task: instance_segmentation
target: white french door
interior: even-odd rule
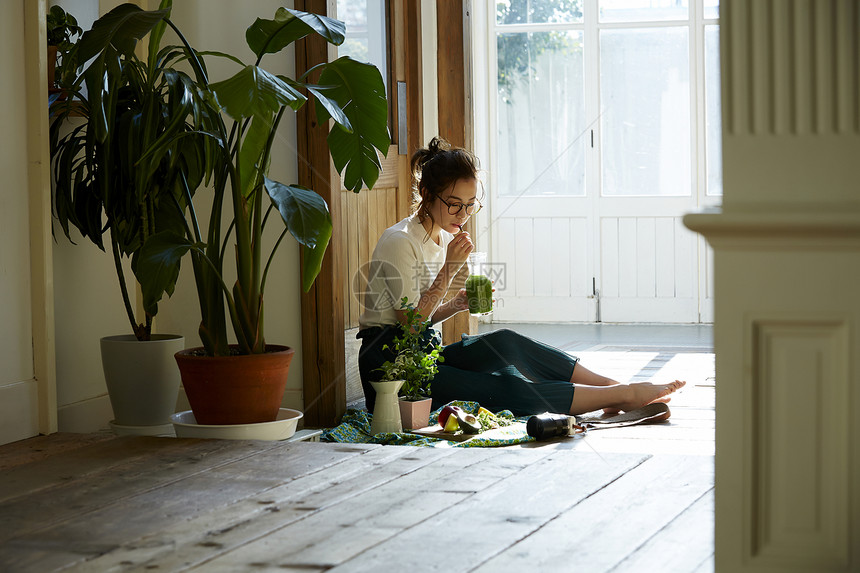
[[[476,49],[476,101],[486,100],[486,114],[476,114],[477,152],[487,159],[487,209],[478,214],[478,247],[489,248],[496,275],[496,321],[710,322],[710,255],[704,241],[681,225],[682,215],[721,199],[719,140],[719,97],[716,0],[510,0],[475,15],[486,20],[484,69]]]

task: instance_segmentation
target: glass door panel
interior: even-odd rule
[[[583,22],[582,0],[496,0],[496,25],[510,25],[540,23],[579,23]]]
[[[688,19],[688,0],[600,0],[599,5],[600,23],[620,22],[671,21]]]
[[[338,56],[349,56],[358,61],[372,63],[379,69],[383,76],[384,84],[388,87],[387,42],[385,8],[385,0],[337,0],[337,17],[346,24],[346,38],[343,44],[338,47]]]
[[[600,83],[602,138],[602,194],[606,196],[689,196],[691,192],[691,145],[689,55],[689,32],[687,27],[662,27],[604,30],[600,31]]]
[[[521,33],[502,33],[497,36],[498,62],[497,120],[498,130],[498,193],[503,196],[585,196],[585,153],[590,141],[586,125],[584,83],[583,32],[574,30]]]
[[[722,196],[721,120],[720,68],[719,51],[719,25],[706,25],[705,30],[705,95],[706,117],[706,162],[707,176],[706,193],[710,196]]]

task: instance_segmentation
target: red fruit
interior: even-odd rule
[[[448,405],[443,407],[439,414],[437,418],[438,424],[444,428],[447,422],[450,415],[462,410],[460,407]]]

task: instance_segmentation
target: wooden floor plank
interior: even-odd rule
[[[712,554],[709,558],[704,561],[693,573],[714,573],[715,567],[714,555]]]
[[[114,439],[116,436],[111,433],[104,432],[90,434],[58,433],[47,436],[37,436],[9,444],[3,445],[0,460],[0,474],[4,474],[12,468],[18,466],[31,463],[45,459],[60,453],[66,453],[96,443]]]
[[[713,461],[703,456],[654,456],[570,509],[528,537],[513,545],[487,561],[474,570],[481,573],[531,570],[536,571],[568,568],[574,562],[580,570],[596,573],[611,570],[712,488],[713,480]]]
[[[41,489],[74,482],[78,480],[91,482],[99,474],[106,474],[115,471],[117,467],[143,460],[143,463],[153,463],[147,458],[153,454],[168,456],[172,454],[183,457],[197,446],[188,441],[153,437],[134,437],[128,436],[89,444],[84,447],[73,449],[63,449],[46,458],[14,467],[3,473],[0,482],[0,503],[18,496],[31,494]],[[219,450],[218,444],[210,444],[210,448]]]
[[[674,573],[693,573],[704,563],[714,556],[714,490],[711,489],[677,517],[613,569],[611,573],[638,573],[644,571],[670,571]]]
[[[523,452],[495,449],[454,450],[453,455],[438,460],[414,472],[310,515],[300,523],[293,524],[203,565],[194,571],[214,573],[244,570],[281,570],[286,567],[325,568],[345,562],[352,568],[351,558],[424,522],[435,523],[436,530],[444,530],[437,516],[452,510],[463,500],[476,495],[472,488],[457,484],[458,478],[474,472],[493,477],[497,483],[538,463],[552,452],[545,451]],[[397,557],[398,570],[409,570],[402,563],[402,557]]]
[[[379,563],[396,562],[401,571],[436,570],[449,570],[448,564],[456,564],[457,570],[466,571],[499,553],[600,489],[603,485],[642,463],[648,456],[630,455],[614,456],[610,459],[564,451],[556,451],[549,456],[472,495],[438,515],[424,520],[330,571],[377,571]],[[530,565],[519,570],[535,571]],[[516,455],[521,455],[530,450],[520,450]]]
[[[429,450],[420,456],[411,455],[412,448],[386,447],[377,446],[363,454],[346,459],[338,464],[288,481],[280,486],[249,497],[224,507],[212,507],[208,512],[183,522],[170,525],[149,536],[129,542],[110,554],[95,559],[78,568],[83,572],[98,572],[115,570],[121,565],[123,571],[147,571],[155,569],[162,571],[182,570],[211,559],[234,548],[259,538],[290,523],[303,519],[309,514],[383,483],[412,472],[438,458],[450,455],[451,451]],[[336,448],[337,444],[317,444],[313,447]]]
[[[60,462],[61,472],[45,471],[42,462],[15,469],[10,473],[23,475],[2,476],[3,491],[15,490],[15,496],[0,502],[0,509],[10,527],[0,532],[0,540],[80,517],[103,506],[213,468],[221,465],[259,455],[277,446],[255,442],[228,442],[209,440],[184,440],[139,437],[117,439],[117,445],[100,444],[97,452],[86,451],[79,464]],[[103,467],[99,467],[100,458],[106,460]],[[33,485],[28,491],[26,477]],[[123,458],[123,450],[128,452],[128,458]]]
[[[79,560],[91,558],[117,548],[130,539],[135,539],[163,528],[165,524],[191,518],[214,507],[222,507],[255,493],[269,489],[309,470],[317,470],[364,451],[370,446],[356,445],[321,448],[303,442],[293,445],[193,440],[194,449],[186,452],[188,458],[176,459],[174,453],[160,457],[161,466],[135,462],[92,483],[59,486],[32,496],[22,496],[0,506],[0,510],[13,525],[0,548],[0,570],[47,570],[58,554],[65,553],[70,560],[74,555]],[[35,543],[51,549],[47,552],[34,553],[30,549]]]

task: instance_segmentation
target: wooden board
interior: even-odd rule
[[[526,436],[526,423],[522,422],[518,422],[496,429],[486,430],[477,434],[468,434],[464,432],[444,432],[440,425],[438,424],[417,430],[412,430],[411,433],[427,437],[431,437],[450,441],[463,442],[473,438],[480,438],[494,440],[505,440],[513,438]]]
[[[457,432],[445,432],[439,424],[435,424],[424,428],[410,430],[409,433],[415,434],[423,437],[427,437],[444,440],[462,442],[481,434],[467,434],[461,431]]]

